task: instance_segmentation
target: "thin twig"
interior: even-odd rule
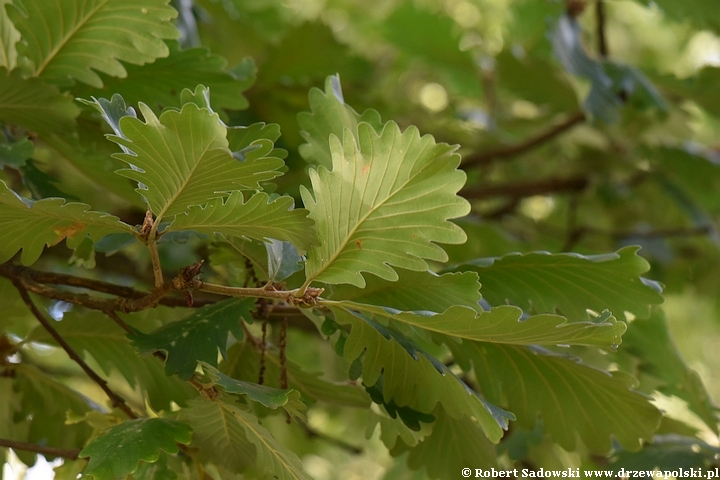
[[[116,312],[131,313],[154,307],[158,304],[173,307],[187,307],[187,299],[170,296],[172,288],[168,286],[163,291],[148,293],[91,279],[50,272],[44,272],[7,262],[0,265],[0,276],[21,284],[26,290],[49,299],[58,300],[87,308],[104,312]],[[274,307],[270,315],[270,321],[274,323],[281,322],[284,316],[290,317],[292,327],[316,333],[317,328],[297,307],[289,305],[279,305]],[[118,298],[99,298],[87,294],[47,286],[46,283],[84,288],[118,296]],[[223,297],[195,299],[193,307],[198,307],[219,302]]]
[[[300,423],[308,437],[311,438],[316,438],[337,446],[353,454],[361,454],[363,451],[363,449],[352,445],[348,443],[343,440],[330,436],[322,432],[317,431],[305,423]]]
[[[543,195],[567,191],[580,191],[585,189],[590,183],[587,177],[581,176],[576,177],[562,178],[551,178],[538,181],[496,185],[480,186],[468,188],[461,190],[460,195],[469,199],[482,199],[496,197],[522,198],[537,195]]]
[[[606,23],[605,7],[604,0],[596,0],[596,24],[597,30],[598,52],[603,59],[607,58],[609,54],[606,36],[606,31],[605,27]]]
[[[586,117],[584,112],[577,112],[566,119],[562,122],[552,127],[538,135],[515,145],[504,147],[493,151],[468,155],[464,160],[462,166],[465,169],[472,167],[488,164],[495,160],[509,159],[533,149],[584,121]]]
[[[118,316],[116,312],[112,311],[106,311],[105,314],[110,318],[124,330],[129,333],[133,333],[132,329],[129,327],[127,323]]]
[[[216,294],[234,297],[251,297],[281,300],[292,305],[315,305],[319,296],[325,289],[320,288],[306,288],[305,293],[301,296],[298,295],[300,289],[288,290],[276,290],[272,286],[255,288],[233,287],[208,283],[195,279],[192,285],[193,289]]]
[[[129,417],[134,419],[139,417],[128,406],[125,401],[121,396],[110,389],[106,381],[93,371],[56,330],[34,303],[30,297],[28,291],[18,281],[15,285],[21,297],[32,313],[45,329],[65,351],[71,359],[75,361],[83,370],[106,394],[110,399],[113,407],[118,407]]]
[[[15,450],[20,450],[33,452],[48,456],[52,456],[65,458],[73,460],[77,459],[81,449],[67,449],[44,446],[31,443],[0,438],[0,447],[4,447],[11,448]]]

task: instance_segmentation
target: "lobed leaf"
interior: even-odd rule
[[[91,410],[88,400],[77,392],[59,381],[54,377],[27,363],[19,363],[12,366],[15,377],[14,389],[22,399],[21,406],[15,417],[26,431],[27,441],[34,443],[51,445],[58,448],[80,448],[86,443],[92,432],[91,428],[85,423],[70,425],[66,424],[67,415],[75,415],[82,416]],[[35,455],[29,457],[34,460]]]
[[[170,21],[178,14],[168,4],[170,0],[88,0],[81,2],[34,0],[23,0],[21,4],[17,1],[7,13],[24,40],[18,51],[29,59],[32,64],[33,74],[53,83],[64,84],[77,80],[98,88],[102,87],[102,81],[94,70],[116,77],[126,77],[126,70],[119,61],[140,65],[168,55],[169,51],[162,39],[178,38],[179,33]]]
[[[113,480],[119,478],[123,478],[136,471],[141,461],[152,463],[159,459],[161,450],[175,455],[179,450],[177,443],[189,444],[191,440],[192,430],[188,425],[180,422],[162,418],[140,418],[126,421],[107,430],[100,436],[93,439],[80,453],[79,457],[90,457],[89,463],[83,473],[87,475],[92,475],[99,480]]]
[[[306,406],[299,400],[299,392],[292,390],[286,390],[275,388],[260,384],[236,379],[229,376],[204,362],[201,362],[202,370],[212,381],[216,385],[221,386],[224,391],[231,394],[244,395],[253,401],[261,404],[268,408],[275,409],[283,406],[290,414],[295,414],[307,409]]]
[[[468,357],[474,365],[475,375],[484,395],[492,401],[505,406],[516,414],[518,427],[532,430],[541,415],[544,431],[566,450],[575,450],[578,436],[593,453],[605,454],[611,450],[613,439],[628,450],[639,450],[643,440],[650,440],[659,423],[661,415],[648,398],[630,389],[632,378],[619,372],[610,373],[583,365],[568,357],[537,349],[533,350],[525,347],[474,342],[463,342],[462,346],[449,344],[457,357]]]
[[[200,397],[192,402],[189,408],[181,410],[180,414],[194,429],[194,442],[192,446],[198,448],[198,458],[228,468],[235,472],[240,472],[250,467],[255,467],[264,477],[273,477],[279,480],[311,480],[310,476],[305,473],[299,458],[291,451],[277,444],[268,431],[258,423],[257,418],[234,405],[219,401],[211,401]]]
[[[418,411],[428,413],[434,411],[438,402],[449,415],[459,419],[465,415],[476,428],[481,428],[492,442],[498,442],[509,419],[514,419],[513,415],[498,408],[479,397],[444,365],[412,344],[409,340],[370,320],[359,316],[341,308],[330,307],[338,323],[352,327],[344,346],[343,357],[352,362],[363,355],[362,375],[363,383],[367,386],[376,385],[382,373],[384,380],[383,396],[386,403],[392,400],[398,407],[409,406]]]
[[[72,131],[75,127],[75,118],[79,115],[79,110],[73,102],[72,98],[60,92],[57,87],[36,78],[24,78],[20,69],[16,69],[10,72],[4,67],[0,67],[0,118],[0,122],[22,127],[28,130],[44,135],[51,133]]]
[[[621,313],[627,311],[641,317],[649,315],[649,305],[662,303],[663,299],[656,283],[645,280],[640,276],[649,270],[649,263],[637,254],[639,247],[629,246],[607,255],[585,256],[577,254],[549,254],[542,251],[524,254],[512,254],[496,259],[480,259],[461,266],[459,270],[469,270],[477,273],[482,284],[481,292],[486,300],[494,306],[509,303],[529,312],[544,313],[560,312],[569,318],[577,319],[586,317],[586,310],[590,309],[599,312],[605,309]]]
[[[12,2],[9,0],[0,0],[0,67],[3,67],[9,71],[13,70],[17,64],[18,54],[16,46],[17,42],[21,40],[21,36],[8,16],[6,9],[6,5]]]
[[[232,332],[236,339],[242,340],[245,336],[240,324],[243,319],[251,319],[250,310],[254,308],[254,298],[235,298],[202,307],[184,319],[167,324],[148,334],[137,331],[127,336],[135,347],[144,353],[160,350],[167,351],[166,372],[169,376],[177,373],[180,378],[186,380],[193,375],[199,360],[214,366],[218,364],[217,352],[220,351],[225,359],[227,356],[226,347],[228,339],[228,332]]]
[[[21,262],[26,265],[34,263],[40,256],[45,246],[53,246],[66,238],[69,248],[77,247],[88,235],[94,242],[111,233],[135,233],[135,229],[106,213],[88,211],[89,205],[73,202],[67,203],[62,198],[51,198],[34,201],[20,197],[0,180],[0,224],[4,225],[0,233],[0,262],[6,261],[22,249]]]
[[[158,219],[186,212],[191,205],[199,205],[237,190],[255,190],[260,188],[259,183],[277,177],[281,172],[266,170],[267,163],[263,161],[238,161],[232,157],[226,137],[226,129],[217,115],[206,108],[199,108],[195,103],[186,103],[180,111],[166,110],[159,118],[144,104],[138,105],[146,123],[131,116],[123,116],[119,122],[124,137],[110,136],[111,140],[128,149],[131,153],[120,153],[113,156],[131,165],[131,169],[119,170],[119,174],[139,182],[147,188],[136,190],[146,198],[151,209]],[[272,142],[259,140],[257,153],[261,158],[272,150]],[[275,168],[279,168],[283,163],[276,158]]]
[[[398,279],[394,281],[387,281],[375,276],[369,276],[364,289],[348,284],[331,286],[327,289],[324,297],[331,299],[346,300],[358,303],[381,305],[404,311],[411,311],[418,310],[437,312],[443,312],[453,306],[460,305],[476,308],[481,297],[479,292],[480,284],[476,273],[472,272],[453,273],[438,275],[431,271],[421,272],[412,272],[407,270],[397,269]]]
[[[457,419],[440,410],[434,423],[432,433],[411,449],[408,456],[408,465],[415,470],[424,467],[431,478],[453,480],[457,478],[457,473],[469,465],[487,470],[498,467],[497,456],[494,445],[477,429],[465,418]]]
[[[362,122],[368,123],[378,132],[382,130],[383,125],[379,114],[376,110],[367,109],[362,115],[357,113],[354,109],[345,103],[338,75],[328,76],[325,82],[325,91],[315,88],[311,89],[309,93],[309,102],[311,111],[298,114],[298,124],[301,129],[301,135],[306,142],[299,147],[299,152],[306,161],[323,166],[329,169],[333,165],[331,149],[328,139],[332,134],[341,139],[345,128],[350,129],[353,133],[357,132],[358,125]]]
[[[522,318],[523,313],[519,308],[510,306],[500,306],[479,314],[473,309],[462,306],[453,306],[440,314],[428,311],[403,312],[391,308],[346,301],[325,301],[324,304],[338,306],[365,314],[383,318],[383,323],[390,320],[411,325],[435,332],[472,340],[496,343],[523,345],[590,345],[608,347],[614,347],[621,343],[621,336],[627,328],[625,322],[618,322],[609,312],[605,312],[594,321],[584,322],[568,322],[566,318],[556,315],[539,315],[526,318]]]
[[[102,88],[87,88],[74,91],[80,96],[106,96],[108,91],[120,95],[130,104],[135,105],[142,101],[150,101],[153,108],[181,107],[180,94],[184,89],[194,88],[199,84],[207,85],[212,92],[212,104],[215,110],[224,108],[236,110],[247,108],[248,102],[240,93],[252,84],[252,78],[238,78],[226,70],[227,62],[223,57],[209,53],[209,49],[202,47],[181,50],[177,41],[168,41],[169,55],[142,66],[130,65],[126,67],[127,75],[120,77],[104,77]]]
[[[323,401],[331,404],[361,408],[368,408],[370,404],[368,396],[362,387],[349,383],[337,383],[328,381],[321,378],[322,372],[308,372],[299,364],[287,358],[285,364],[288,387],[297,390],[306,398]],[[229,348],[227,361],[220,366],[226,374],[234,378],[249,381],[257,381],[260,369],[260,352],[247,341]],[[277,350],[268,348],[264,352],[264,374],[265,384],[269,386],[279,386],[279,379],[281,375],[281,364]]]
[[[368,123],[359,123],[357,139],[349,129],[345,129],[342,142],[333,134],[330,141],[334,168],[331,172],[322,166],[310,172],[313,194],[301,186],[303,201],[317,227],[320,245],[308,251],[306,266],[307,283],[317,281],[330,284],[347,283],[360,287],[366,285],[362,272],[368,272],[387,280],[395,280],[399,277],[392,266],[418,271],[428,270],[426,260],[447,261],[447,254],[436,243],[462,243],[466,239],[464,231],[447,220],[468,214],[470,204],[456,194],[465,181],[465,174],[457,169],[460,157],[453,153],[454,147],[444,144],[437,144],[430,135],[420,137],[418,130],[412,126],[402,134],[397,124],[390,122],[379,135]]]
[[[303,209],[292,209],[294,201],[291,197],[279,197],[270,202],[270,197],[264,192],[256,193],[245,202],[241,192],[234,192],[225,199],[215,199],[203,206],[194,206],[189,208],[186,214],[178,215],[166,231],[191,230],[200,233],[210,234],[218,233],[234,237],[249,238],[262,241],[273,239],[288,241],[302,251],[316,243],[316,239],[312,221],[307,216],[307,211]]]
[[[662,384],[656,387],[662,393],[676,396],[686,401],[689,409],[696,413],[714,433],[718,433],[718,408],[714,404],[697,372],[688,367],[675,346],[671,338],[666,318],[662,311],[656,309],[648,319],[636,319],[628,326],[626,351],[636,356],[640,361],[638,367],[640,371],[645,372],[660,380]]]

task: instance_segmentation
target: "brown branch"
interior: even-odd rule
[[[65,458],[73,460],[77,459],[81,449],[66,449],[44,446],[31,443],[0,438],[0,447],[4,447],[11,448],[15,450],[20,450],[33,452],[48,456],[52,456]]]
[[[14,284],[23,300],[32,313],[45,329],[65,351],[71,359],[77,363],[83,370],[106,394],[110,399],[113,407],[119,408],[129,417],[134,419],[139,417],[128,406],[122,397],[110,389],[106,381],[93,371],[65,340],[57,331],[38,308],[29,296],[28,292],[20,282],[15,282]]]
[[[340,439],[328,435],[314,429],[304,422],[299,423],[309,438],[316,438],[341,448],[353,454],[362,454],[363,449],[352,445]]]
[[[596,22],[597,30],[598,52],[603,59],[607,58],[609,54],[607,43],[605,26],[606,24],[606,17],[604,0],[596,0]]]
[[[19,282],[26,290],[49,299],[58,300],[104,312],[109,315],[116,312],[130,313],[153,307],[158,304],[173,307],[188,307],[186,298],[166,295],[166,291],[149,293],[101,281],[64,274],[40,271],[7,262],[0,265],[0,275],[14,282]],[[274,323],[281,322],[284,316],[290,317],[290,326],[312,332],[317,332],[316,326],[295,307],[278,305],[271,312],[270,321]],[[52,287],[47,285],[63,285],[115,295],[119,298],[99,298],[86,294]],[[193,307],[198,307],[219,302],[223,298],[214,295],[204,298],[195,298]]]
[[[537,195],[543,195],[567,191],[583,191],[589,184],[589,179],[583,176],[565,178],[551,178],[538,181],[496,185],[480,186],[476,186],[461,190],[460,195],[469,199],[483,199],[495,197],[499,197],[522,198]]]
[[[504,147],[493,151],[473,154],[466,156],[461,167],[466,168],[485,165],[490,163],[495,160],[509,159],[519,155],[535,148],[550,140],[585,120],[585,113],[581,112],[577,112],[564,120],[564,121],[552,127],[538,135],[515,145]]]

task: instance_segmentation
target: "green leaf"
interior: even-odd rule
[[[10,71],[14,69],[17,63],[18,54],[16,46],[17,42],[21,40],[21,36],[8,16],[6,9],[6,5],[11,3],[11,0],[0,0],[0,66]]]
[[[696,437],[688,437],[677,435],[656,435],[651,445],[647,445],[639,452],[618,451],[614,456],[614,462],[610,465],[614,472],[618,472],[622,467],[626,471],[630,470],[641,471],[651,471],[657,468],[658,471],[676,471],[680,468],[687,469],[704,469],[712,471],[712,465],[716,464],[720,452],[720,448],[709,444]]]
[[[302,259],[298,253],[297,249],[289,242],[272,240],[264,244],[267,251],[268,274],[269,278],[275,282],[282,281],[297,271],[301,270],[303,267]]]
[[[368,396],[361,387],[348,383],[343,384],[322,380],[320,372],[308,372],[299,364],[287,358],[285,364],[288,387],[297,390],[306,398],[323,401],[331,404],[359,408],[368,408],[370,404]],[[234,378],[249,381],[257,381],[260,369],[260,353],[249,341],[234,346],[229,349],[227,362],[223,362],[222,367],[224,372]],[[276,349],[266,348],[264,356],[264,374],[265,384],[271,386],[278,386],[281,373],[281,363],[279,357],[279,353]]]
[[[159,459],[161,450],[175,455],[179,450],[177,443],[189,444],[192,436],[192,430],[187,424],[163,418],[140,418],[126,421],[105,431],[103,435],[92,440],[80,453],[80,457],[91,457],[83,474],[92,475],[99,480],[123,478],[137,469],[140,461],[153,463]]]
[[[626,336],[627,342],[626,350],[640,359],[639,369],[659,379],[663,382],[657,389],[661,392],[668,395],[674,395],[686,401],[689,408],[699,416],[712,431],[718,433],[718,409],[714,404],[698,374],[687,366],[671,339],[666,318],[662,311],[657,308],[648,319],[637,319],[630,323]]]
[[[316,88],[310,89],[309,96],[310,112],[303,112],[298,115],[298,124],[301,129],[301,136],[307,142],[299,147],[299,151],[305,160],[329,168],[333,165],[332,156],[328,139],[331,134],[342,139],[344,129],[348,128],[355,133],[360,122],[369,123],[377,132],[381,131],[383,125],[379,113],[371,109],[367,110],[361,115],[344,102],[339,76],[334,75],[327,78],[325,84],[325,91]]]
[[[468,357],[474,365],[475,375],[483,393],[490,400],[516,413],[518,426],[531,431],[541,415],[545,433],[568,451],[575,450],[577,437],[593,452],[604,455],[610,451],[613,438],[627,450],[638,450],[642,445],[641,440],[650,440],[659,423],[661,415],[648,399],[630,388],[633,380],[627,375],[620,372],[610,373],[581,364],[571,358],[538,349],[476,342],[464,342],[462,346],[450,344],[457,357]]]
[[[16,419],[27,423],[29,427],[27,441],[59,448],[80,448],[86,443],[92,432],[91,428],[86,424],[66,425],[66,418],[70,414],[82,417],[85,413],[91,411],[87,399],[65,385],[52,376],[31,365],[22,363],[12,365],[15,373],[15,390],[22,399],[20,411],[16,415]]]
[[[425,310],[423,311],[443,312],[454,305],[462,305],[476,308],[481,296],[479,292],[480,286],[477,275],[473,272],[467,272],[438,275],[431,271],[421,272],[412,272],[398,268],[398,281],[388,281],[370,275],[364,288],[359,288],[348,284],[329,287],[324,296],[331,299],[346,300],[368,304],[381,305],[404,311]]]
[[[418,8],[413,3],[402,3],[385,21],[381,28],[385,37],[401,49],[401,53],[409,57],[408,63],[412,64],[415,59],[422,59],[434,73],[441,75],[453,86],[455,90],[472,97],[478,97],[482,95],[481,71],[471,52],[460,48],[460,34],[455,23],[450,17],[426,9]]]
[[[199,458],[236,471],[242,471],[249,467],[253,466],[261,473],[263,478],[272,477],[281,480],[289,480],[312,479],[304,472],[302,464],[297,456],[288,449],[277,444],[268,431],[259,424],[257,418],[234,405],[219,401],[212,401],[199,398],[192,402],[190,408],[181,410],[180,415],[192,426],[195,433],[193,446],[197,446],[199,450]]]
[[[716,34],[720,34],[720,15],[716,9],[716,4],[711,0],[689,0],[681,2],[677,2],[672,0],[659,0],[651,2],[650,0],[640,0],[645,5],[651,4],[653,9],[659,7],[661,11],[669,17],[681,23],[689,22],[698,28],[704,30],[711,30]]]
[[[78,80],[98,88],[102,87],[102,81],[94,70],[118,77],[126,77],[126,70],[119,61],[140,65],[168,55],[168,49],[162,39],[178,38],[179,33],[169,20],[176,16],[176,11],[167,5],[170,0],[91,0],[80,3],[74,2],[48,2],[44,0],[23,0],[20,7],[16,2],[8,11],[9,16],[25,41],[18,51],[28,57],[32,65],[34,75],[54,83],[66,84],[73,80]]]
[[[429,134],[421,138],[417,129],[411,126],[403,134],[395,123],[389,122],[379,136],[370,124],[359,123],[357,140],[350,130],[346,129],[342,141],[333,135],[330,140],[333,162],[332,173],[322,166],[310,172],[314,196],[305,188],[301,187],[303,201],[317,227],[320,245],[308,251],[306,267],[307,282],[316,281],[332,284],[347,283],[360,287],[366,284],[361,272],[368,272],[387,280],[395,280],[399,277],[392,266],[423,272],[429,268],[425,260],[447,261],[447,254],[436,243],[463,243],[466,238],[464,231],[447,220],[468,214],[470,204],[456,194],[465,181],[465,174],[457,169],[460,160],[453,147],[445,144],[437,144]]]
[[[11,143],[0,143],[0,165],[7,165],[15,168],[22,167],[28,159],[32,157],[35,151],[34,144],[26,137]]]
[[[345,301],[323,301],[324,305],[344,308],[350,311],[357,311],[366,314],[411,325],[435,332],[471,340],[518,345],[581,345],[613,347],[621,343],[621,336],[627,328],[625,322],[618,322],[607,310],[594,321],[586,322],[568,322],[566,318],[555,315],[539,315],[522,319],[523,312],[519,308],[510,306],[500,306],[479,314],[471,308],[460,306],[454,306],[439,314],[427,311],[403,312],[391,308]]]
[[[408,464],[413,469],[424,467],[431,478],[454,480],[458,478],[458,472],[471,465],[473,469],[480,468],[487,470],[498,467],[496,459],[497,455],[494,445],[466,418],[457,419],[440,410],[437,414],[437,419],[433,425],[432,433],[416,446],[410,449]]]
[[[0,122],[18,126],[42,135],[54,132],[65,132],[72,131],[75,127],[75,118],[79,115],[79,110],[73,102],[72,98],[60,92],[57,87],[36,78],[24,78],[19,68],[9,73],[4,67],[0,67]]]
[[[226,138],[226,129],[219,119],[218,115],[205,108],[200,108],[193,103],[186,103],[181,111],[167,110],[158,119],[148,106],[142,103],[138,106],[146,122],[130,116],[121,117],[119,123],[124,137],[112,136],[108,138],[133,152],[114,154],[115,157],[129,164],[132,168],[118,171],[121,175],[139,182],[148,189],[138,188],[138,192],[146,198],[151,209],[158,219],[187,211],[189,206],[204,204],[212,199],[221,197],[234,190],[255,190],[260,188],[260,184],[281,174],[274,170],[282,166],[282,160],[264,157],[273,149],[272,142],[262,138],[256,141],[254,157],[243,162],[233,159]]]
[[[352,362],[363,355],[362,377],[364,385],[371,386],[378,382],[382,373],[384,377],[383,395],[386,403],[392,399],[398,407],[409,406],[417,411],[429,413],[435,410],[436,404],[440,403],[447,413],[458,419],[465,415],[476,428],[481,428],[492,442],[498,442],[508,421],[513,418],[512,414],[499,409],[478,396],[444,365],[434,358],[415,347],[409,340],[370,320],[361,318],[343,309],[331,308],[338,323],[351,326],[351,331],[344,345],[343,357]]]
[[[240,380],[232,378],[204,362],[201,362],[202,369],[215,385],[221,386],[225,392],[232,394],[245,395],[251,400],[272,409],[283,407],[290,412],[298,412],[306,409],[306,407],[299,399],[299,393],[294,390],[283,390],[255,383]]]
[[[119,371],[131,387],[139,388],[155,411],[170,410],[172,402],[183,406],[195,390],[185,382],[163,374],[162,363],[158,359],[140,356],[130,343],[124,330],[115,324],[106,316],[98,312],[87,312],[80,314],[75,311],[66,312],[62,321],[53,326],[73,348],[76,352],[86,352],[98,363],[107,377],[112,378],[112,371]],[[27,340],[56,346],[54,339],[43,328],[36,328]]]
[[[76,95],[85,97],[96,96],[108,96],[108,92],[120,94],[129,104],[135,105],[142,101],[148,102],[156,112],[168,107],[181,107],[180,94],[184,89],[193,89],[199,84],[207,85],[212,94],[211,103],[214,110],[227,109],[239,110],[248,107],[248,102],[240,93],[251,85],[253,78],[237,78],[226,69],[227,63],[223,57],[209,53],[209,49],[203,47],[181,50],[177,41],[168,42],[169,55],[142,66],[127,65],[127,77],[115,78],[103,78],[104,86],[100,89],[74,89]]]
[[[605,309],[618,313],[628,311],[642,317],[649,315],[649,306],[663,302],[657,283],[646,280],[640,276],[649,270],[649,263],[637,254],[639,247],[628,246],[611,254],[591,256],[584,256],[577,254],[549,254],[542,252],[522,254],[512,254],[496,259],[479,259],[458,268],[462,270],[470,270],[478,273],[482,285],[481,292],[486,300],[492,305],[513,304],[528,312],[545,313],[559,312],[571,319],[586,318],[586,308],[599,312]]]
[[[251,320],[250,310],[254,308],[255,299],[249,297],[241,299],[231,299],[202,307],[186,318],[166,325],[148,334],[138,331],[128,335],[133,345],[144,353],[160,350],[167,351],[166,374],[171,375],[177,373],[180,378],[187,380],[193,375],[198,361],[203,361],[213,366],[217,366],[217,352],[220,351],[225,359],[227,356],[226,347],[228,339],[228,332],[232,332],[236,339],[241,340],[245,336],[240,324],[243,319]]]
[[[190,207],[187,214],[178,215],[166,231],[191,230],[200,233],[210,234],[218,233],[230,236],[266,241],[273,239],[288,241],[294,244],[299,250],[304,251],[311,245],[317,243],[312,221],[307,216],[307,211],[303,209],[292,209],[294,201],[291,197],[283,196],[271,201],[269,196],[263,192],[255,194],[245,202],[242,193],[235,191],[225,199],[215,199],[203,206]]]
[[[69,248],[75,248],[88,236],[95,241],[108,234],[125,232],[134,233],[134,229],[110,214],[88,211],[89,206],[81,203],[66,203],[63,199],[55,198],[33,201],[24,199],[8,188],[4,182],[0,181],[0,224],[4,225],[0,233],[0,262],[6,261],[22,249],[21,262],[26,265],[32,264],[38,259],[46,245],[54,245],[66,238]]]

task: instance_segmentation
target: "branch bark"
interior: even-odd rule
[[[604,0],[596,0],[596,24],[597,30],[598,52],[603,59],[607,58],[609,54],[606,36],[606,28],[605,30],[606,20],[605,7]]]
[[[38,445],[31,443],[0,438],[0,447],[4,447],[11,448],[15,450],[20,450],[33,452],[48,456],[53,456],[76,460],[80,452],[80,449],[65,449]]]
[[[480,186],[462,189],[460,195],[469,199],[482,199],[496,197],[522,198],[537,195],[543,195],[567,191],[582,191],[590,184],[589,179],[583,176],[565,178],[551,178],[539,181],[496,185]]]
[[[585,120],[586,116],[584,112],[577,112],[556,125],[536,136],[528,139],[518,144],[505,147],[493,151],[473,154],[466,156],[462,165],[464,169],[488,164],[496,160],[504,160],[512,158],[535,148],[550,140]]]
[[[65,351],[71,359],[77,363],[83,370],[106,394],[110,399],[113,406],[119,408],[130,418],[138,418],[138,415],[132,411],[121,396],[110,389],[106,381],[102,378],[88,366],[80,356],[65,340],[52,325],[31,299],[27,290],[19,282],[15,282],[14,284],[24,302],[36,318],[46,330]]]

